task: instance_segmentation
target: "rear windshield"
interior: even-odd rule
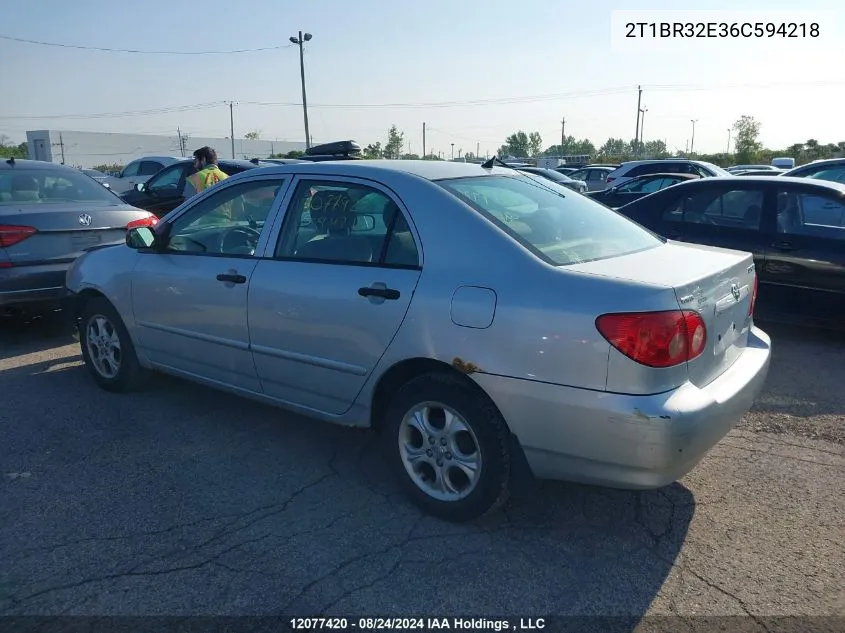
[[[484,176],[468,178],[441,180],[437,183],[478,211],[486,218],[501,228],[538,256],[555,265],[566,265],[620,256],[658,246],[662,243],[660,238],[612,210],[582,195],[549,181],[540,182],[530,178],[510,176]]]
[[[113,204],[120,203],[119,199],[100,183],[85,175],[76,171],[43,169],[23,169],[16,168],[0,171],[0,206],[74,202],[105,202]]]

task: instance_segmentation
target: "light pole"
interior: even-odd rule
[[[689,151],[690,155],[694,154],[694,143],[695,129],[695,125],[698,120],[695,120],[691,119],[692,127],[692,134],[690,144],[690,149]]]
[[[728,134],[728,138],[726,154],[730,154],[731,131],[731,127],[727,129]]]
[[[453,161],[454,159],[454,143],[451,143],[451,157]]]
[[[311,138],[309,130],[307,107],[306,89],[305,78],[303,46],[305,42],[310,41],[313,36],[309,33],[304,33],[300,30],[297,37],[289,37],[292,43],[299,46],[301,74],[302,97],[306,144],[306,148],[311,148]]]

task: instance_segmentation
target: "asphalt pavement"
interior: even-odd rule
[[[369,432],[327,425],[171,378],[159,377],[144,392],[120,396],[98,390],[82,366],[78,347],[59,322],[0,323],[0,615],[317,615],[435,615],[439,616],[678,615],[691,628],[702,615],[735,615],[765,631],[770,615],[840,616],[845,626],[845,336],[769,325],[775,354],[767,387],[752,411],[684,480],[662,490],[634,493],[547,481],[515,498],[502,512],[476,523],[453,526],[422,515],[407,502],[390,476]]]

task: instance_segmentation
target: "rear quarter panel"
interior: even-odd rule
[[[665,309],[675,297],[671,290],[621,282],[612,278],[575,273],[544,263],[495,226],[444,191],[437,191],[426,183],[403,188],[400,194],[412,214],[425,255],[422,273],[406,319],[359,397],[368,399],[379,377],[393,365],[409,358],[431,358],[469,371],[470,375],[481,373],[601,390],[606,388],[609,345],[594,326],[598,314],[623,308],[636,310]],[[495,313],[489,326],[471,327],[455,324],[455,291],[466,286],[490,289],[495,293]]]

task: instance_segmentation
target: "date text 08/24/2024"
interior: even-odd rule
[[[291,630],[303,631],[316,630],[356,630],[360,631],[403,630],[429,631],[452,630],[468,632],[482,631],[541,630],[546,628],[546,618],[519,618],[512,620],[491,618],[426,617],[422,618],[412,617],[405,618],[391,617],[359,617],[355,618],[331,617],[296,617],[289,620]]]

